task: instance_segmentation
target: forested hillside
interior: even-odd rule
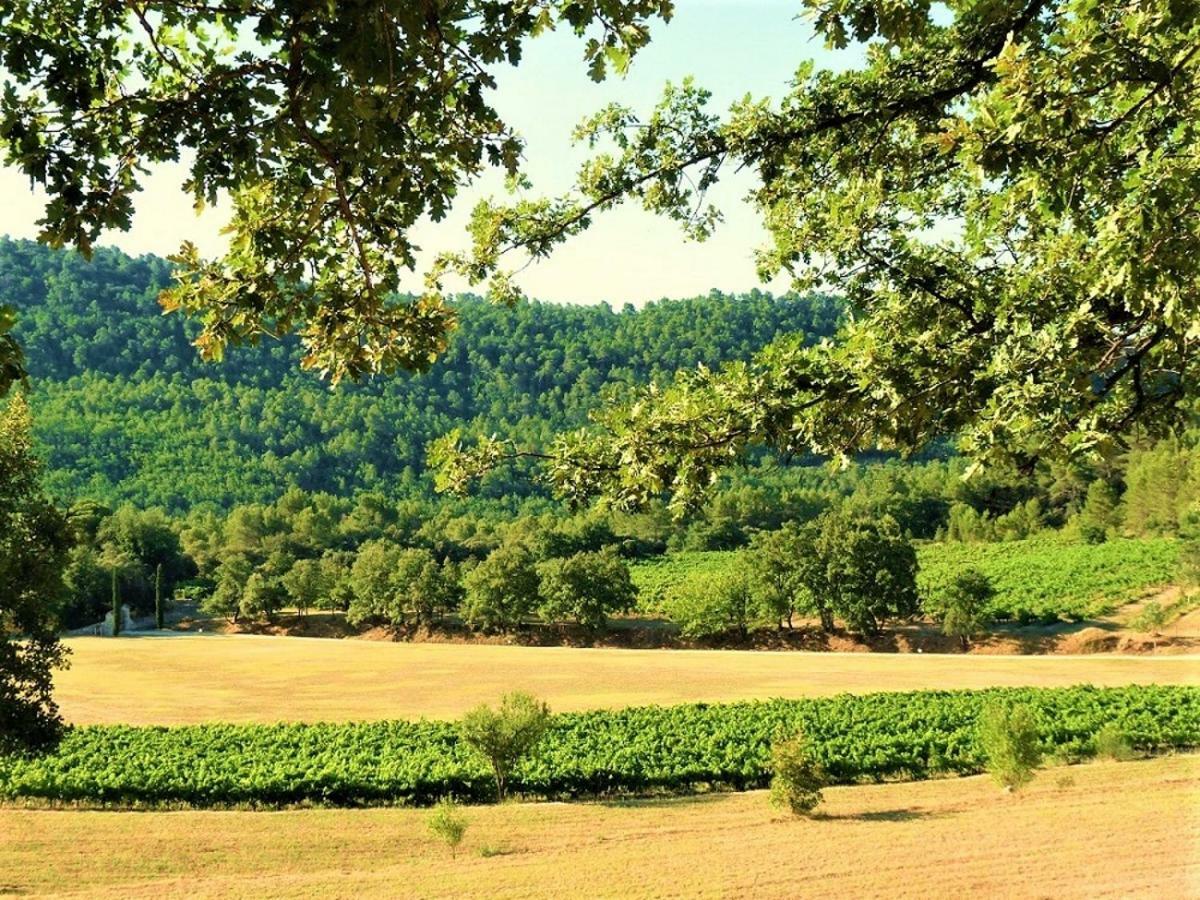
[[[402,497],[426,491],[425,442],[459,425],[469,432],[500,431],[534,443],[586,420],[587,413],[610,394],[671,375],[678,369],[746,357],[779,334],[801,331],[816,337],[832,334],[838,315],[838,303],[826,297],[778,298],[758,292],[654,303],[643,309],[522,303],[510,309],[465,296],[456,302],[461,324],[446,355],[425,375],[405,375],[335,388],[298,371],[295,342],[266,339],[257,347],[238,348],[221,364],[202,364],[190,343],[197,327],[179,315],[163,316],[156,293],[171,280],[169,263],[154,257],[132,258],[114,250],[100,250],[90,264],[73,252],[53,251],[34,243],[0,239],[0,300],[19,310],[18,337],[25,346],[34,387],[32,402],[50,491],[62,499],[90,498],[110,504],[125,501],[183,511],[205,503],[227,508],[236,503],[274,500],[290,486],[345,495],[371,489]],[[490,492],[511,492],[517,484],[492,483]]]

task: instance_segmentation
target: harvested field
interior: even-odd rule
[[[1120,685],[1133,683],[1200,684],[1200,656],[1028,656],[638,650],[402,643],[227,635],[175,635],[120,638],[75,638],[66,642],[73,652],[71,668],[56,675],[56,695],[67,720],[80,724],[177,724],[207,722],[339,721],[456,716],[480,702],[490,702],[506,691],[525,690],[544,698],[557,711],[699,701],[722,701],[921,689],[1008,686]]]
[[[1104,763],[1042,771],[1027,792],[1007,796],[986,778],[827,789],[824,820],[792,820],[770,809],[762,792],[616,804],[523,804],[465,809],[470,828],[456,858],[427,831],[427,811],[398,809],[261,812],[92,812],[0,809],[0,892],[119,898],[162,896],[229,897],[420,896],[424,897],[711,896],[923,896],[1184,897],[1200,893],[1200,756],[1179,756],[1127,763]]]

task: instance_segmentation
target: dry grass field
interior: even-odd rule
[[[66,718],[73,723],[176,724],[216,721],[340,721],[391,718],[450,718],[481,702],[491,702],[506,691],[526,689],[561,711],[649,704],[828,695],[841,692],[1005,686],[1119,685],[1133,683],[1200,684],[1200,656],[1000,656],[592,649],[376,642],[285,637],[204,635],[118,638],[78,638],[66,641],[73,652],[71,668],[56,675],[57,697]]]
[[[985,777],[828,789],[824,820],[786,819],[769,807],[762,792],[616,804],[526,804],[467,808],[469,830],[456,858],[426,830],[428,811],[395,809],[258,812],[97,812],[0,809],[0,892],[118,898],[162,896],[213,897],[515,897],[874,896],[1183,897],[1200,895],[1200,757],[1182,756],[1137,762],[1096,764],[1043,771],[1025,793],[1007,796]]]

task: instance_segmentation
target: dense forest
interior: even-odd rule
[[[50,491],[55,497],[164,507],[178,513],[205,503],[224,510],[237,503],[272,501],[292,487],[347,496],[366,489],[400,497],[426,493],[425,443],[457,426],[472,434],[499,431],[533,443],[585,421],[589,410],[630,387],[669,378],[676,370],[746,357],[781,333],[803,332],[815,338],[833,334],[839,315],[838,303],[826,297],[780,297],[758,292],[652,303],[644,309],[521,303],[510,309],[467,296],[455,302],[460,324],[448,351],[429,372],[334,388],[298,370],[296,342],[267,339],[259,346],[237,348],[220,364],[202,364],[190,342],[198,327],[180,315],[163,316],[155,298],[170,281],[169,262],[102,249],[89,264],[73,251],[53,251],[35,243],[0,239],[0,300],[19,310],[17,336],[25,346],[34,389],[32,403]],[[493,496],[529,491],[526,478],[490,484]]]

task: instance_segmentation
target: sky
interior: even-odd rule
[[[645,112],[653,107],[665,82],[691,76],[713,93],[714,109],[722,110],[744,95],[782,97],[799,63],[814,58],[819,67],[840,68],[853,60],[847,53],[828,52],[800,13],[800,0],[678,0],[676,17],[667,26],[655,22],[650,45],[636,55],[628,75],[595,85],[587,78],[580,39],[561,31],[528,42],[522,65],[498,69],[494,103],[504,119],[526,138],[527,171],[536,194],[554,194],[569,188],[584,151],[570,146],[570,132],[581,119],[614,99]],[[702,244],[686,241],[676,224],[629,206],[598,216],[588,231],[559,248],[552,257],[525,270],[518,281],[529,296],[551,301],[622,304],[707,293],[711,288],[736,293],[761,285],[754,271],[753,252],[765,239],[758,215],[744,199],[754,182],[751,173],[728,174],[711,195],[726,215],[715,236]],[[181,187],[184,169],[175,164],[155,167],[144,180],[131,230],[105,234],[100,241],[133,254],[174,252],[183,240],[193,240],[205,255],[220,255],[225,243],[220,231],[229,209],[222,203],[197,217]],[[424,264],[439,252],[466,248],[465,224],[471,208],[481,197],[503,194],[502,178],[495,174],[462,192],[450,216],[439,223],[424,223],[415,231]],[[0,167],[0,233],[33,239],[44,200],[17,171]],[[420,289],[419,271],[404,288]],[[765,287],[782,291],[787,282],[779,280]],[[449,282],[449,289],[464,289],[464,284]]]

